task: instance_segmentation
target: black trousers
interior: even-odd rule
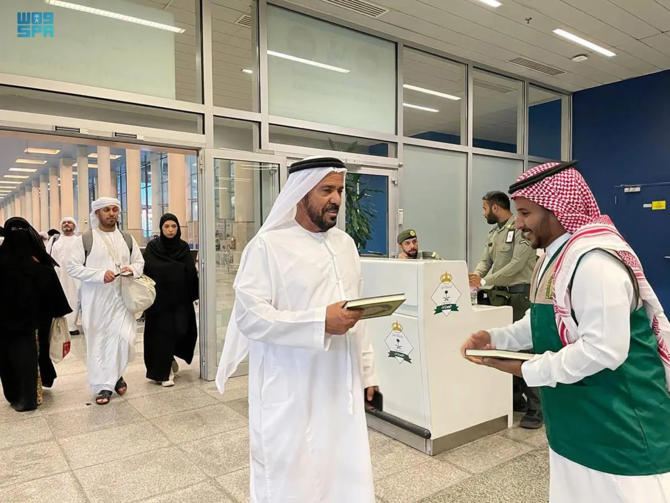
[[[33,410],[37,408],[38,364],[38,353],[35,334],[4,334],[3,347],[0,353],[0,377],[5,397],[11,405],[21,407],[25,410]]]
[[[511,306],[513,309],[513,321],[516,322],[523,318],[526,312],[530,308],[529,293],[529,286],[524,292],[514,293],[510,293],[503,290],[480,290],[477,303],[496,306]],[[518,403],[524,400],[524,396],[527,403],[529,411],[541,412],[541,403],[539,389],[535,387],[529,387],[523,378],[513,376],[513,384],[514,402]]]

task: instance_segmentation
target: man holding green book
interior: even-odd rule
[[[544,248],[547,254],[536,266],[531,287],[531,307],[523,319],[508,327],[475,334],[463,344],[463,356],[467,349],[533,350],[537,355],[527,362],[489,358],[466,357],[474,363],[486,365],[523,378],[532,386],[540,387],[550,449],[551,471],[550,503],[669,503],[670,498],[670,399],[668,384],[670,380],[669,323],[655,294],[645,277],[639,260],[607,216],[601,215],[592,192],[572,163],[546,163],[524,173],[510,189],[518,213],[517,224],[535,249]]]

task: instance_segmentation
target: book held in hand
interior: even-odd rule
[[[347,301],[344,306],[345,309],[363,310],[363,314],[362,319],[367,319],[391,316],[406,300],[404,294],[397,294],[388,296],[374,297]]]
[[[527,361],[533,358],[535,354],[508,351],[491,349],[480,350],[474,349],[466,349],[465,354],[466,356],[482,358],[494,358],[510,360],[514,360]]]

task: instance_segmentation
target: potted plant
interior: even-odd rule
[[[370,195],[380,191],[370,189],[365,179],[361,180],[361,174],[354,173],[350,173],[346,175],[345,194],[345,221],[346,231],[353,239],[359,251],[365,249],[368,241],[372,240],[372,220],[378,218]],[[357,146],[358,142],[354,142],[349,145],[340,145],[329,138],[329,143],[332,151],[354,152]]]

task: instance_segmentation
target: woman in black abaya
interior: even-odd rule
[[[178,369],[174,356],[178,357],[190,364],[193,358],[197,336],[197,329],[194,303],[199,297],[199,285],[197,271],[188,244],[181,240],[181,231],[177,216],[167,213],[160,220],[160,237],[148,243],[144,255],[145,262],[144,273],[156,282],[156,301],[145,313],[144,356],[147,372],[146,377],[168,387],[174,385],[173,375]]]
[[[47,253],[41,238],[28,222],[21,218],[11,218],[5,223],[4,230],[5,238],[0,249],[0,276],[2,283],[0,290],[0,375],[5,396],[15,410],[20,411],[34,410],[41,402],[41,385],[50,387],[57,375],[49,356],[49,335],[52,319],[67,315],[71,310],[54,269],[56,263]]]

